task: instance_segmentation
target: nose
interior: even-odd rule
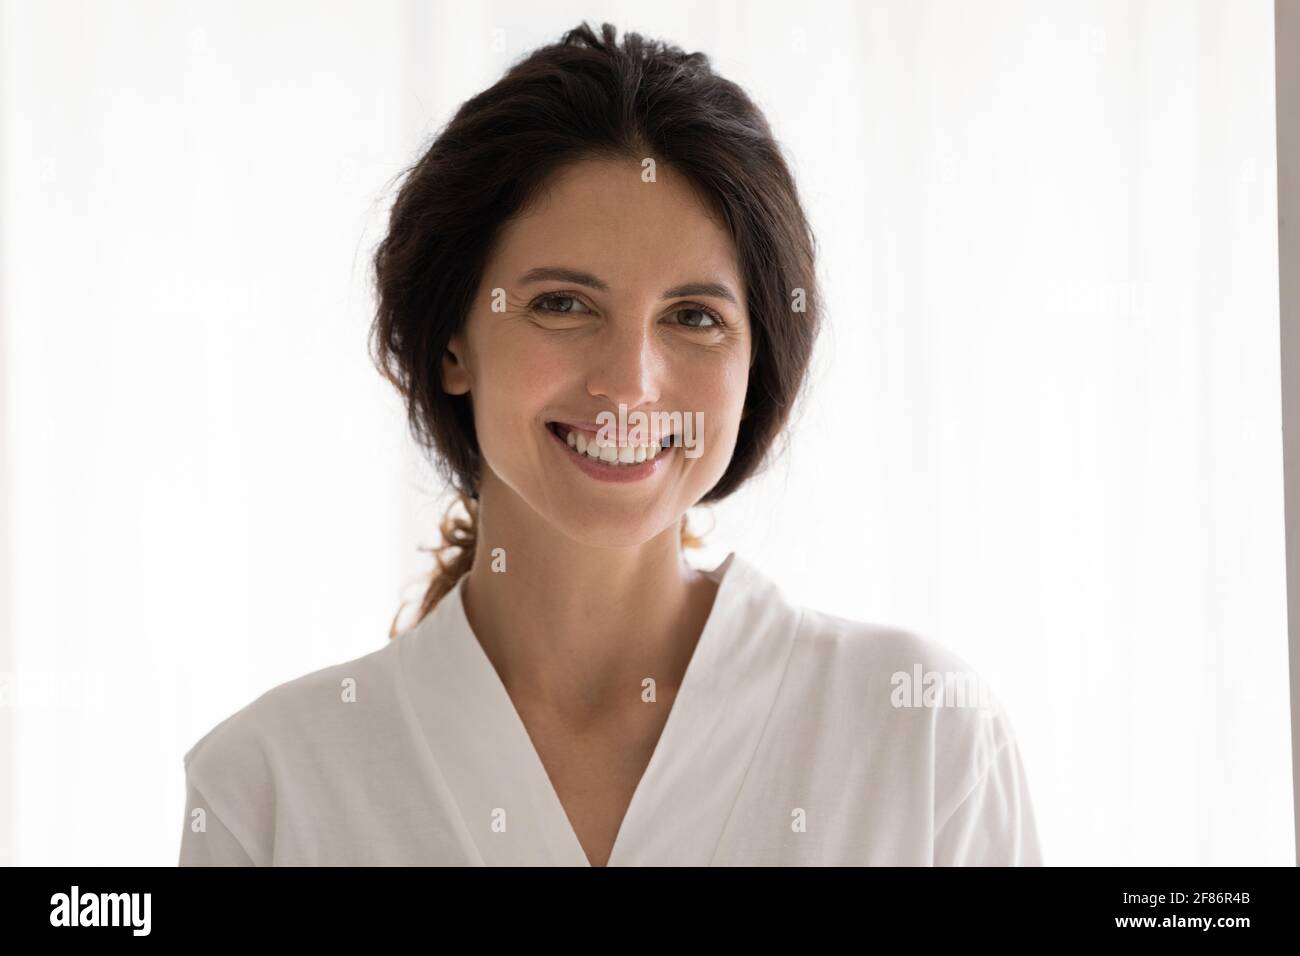
[[[587,375],[587,387],[590,395],[606,400],[615,411],[619,404],[625,404],[630,411],[659,401],[659,381],[662,371],[662,361],[657,349],[653,323],[610,322],[602,331],[599,345],[591,352],[591,366]]]

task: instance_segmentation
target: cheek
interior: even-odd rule
[[[730,363],[709,385],[711,392],[709,396],[710,407],[714,409],[714,418],[729,448],[734,439],[745,404],[748,378],[748,363]]]
[[[746,377],[742,375],[739,379],[731,368],[714,368],[710,374],[697,377],[681,395],[688,408],[703,412],[703,433],[700,454],[696,459],[710,475],[710,481],[716,480],[726,468],[734,449],[745,401]]]
[[[476,379],[476,406],[480,419],[480,428],[490,431],[498,427],[515,429],[534,422],[547,408],[556,405],[556,397],[572,377],[572,360],[558,349],[542,347],[522,336],[500,336],[483,351]]]

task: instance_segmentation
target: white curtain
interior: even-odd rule
[[[383,646],[396,602],[418,596],[441,502],[433,475],[410,447],[399,402],[366,358],[370,262],[397,176],[461,101],[490,84],[514,59],[587,18],[701,49],[761,103],[788,153],[819,238],[829,327],[817,353],[814,387],[785,457],[750,488],[696,522],[714,528],[702,565],[740,549],[810,607],[923,632],[963,655],[1003,698],[1018,734],[1050,864],[1293,864],[1279,383],[1272,9],[1269,0],[1061,2],[612,3],[0,2],[0,450],[0,699],[0,854],[21,864],[171,864],[183,825],[182,753],[208,728],[275,684]]]

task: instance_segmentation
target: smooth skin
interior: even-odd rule
[[[663,162],[657,165],[655,182],[643,182],[641,162],[601,160],[576,162],[553,175],[538,202],[507,224],[492,251],[465,327],[450,342],[443,361],[444,389],[451,394],[470,394],[484,466],[479,494],[477,550],[463,590],[467,619],[514,704],[590,863],[606,864],[631,798],[659,739],[677,690],[713,604],[717,585],[686,564],[679,539],[680,517],[715,485],[730,463],[744,406],[751,355],[751,330],[734,242],[691,185]],[[569,462],[545,423],[556,418],[596,421],[600,412],[618,413],[620,402],[632,411],[703,412],[703,454],[688,459],[679,447],[659,473],[639,482],[596,481]],[[609,287],[604,292],[570,280],[522,281],[529,271],[556,266],[593,275]],[[663,296],[687,283],[720,283],[737,301],[718,295]],[[644,678],[655,680],[655,702],[642,701]],[[504,548],[506,572],[493,571],[493,551]]]

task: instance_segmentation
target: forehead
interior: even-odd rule
[[[533,203],[505,226],[495,250],[496,265],[509,270],[513,279],[537,265],[560,266],[588,271],[608,281],[612,294],[659,293],[666,284],[678,281],[724,281],[743,296],[738,260],[732,237],[691,183],[664,163],[657,164],[654,182],[643,182],[641,163],[631,160],[586,160],[560,169],[549,178]]]

